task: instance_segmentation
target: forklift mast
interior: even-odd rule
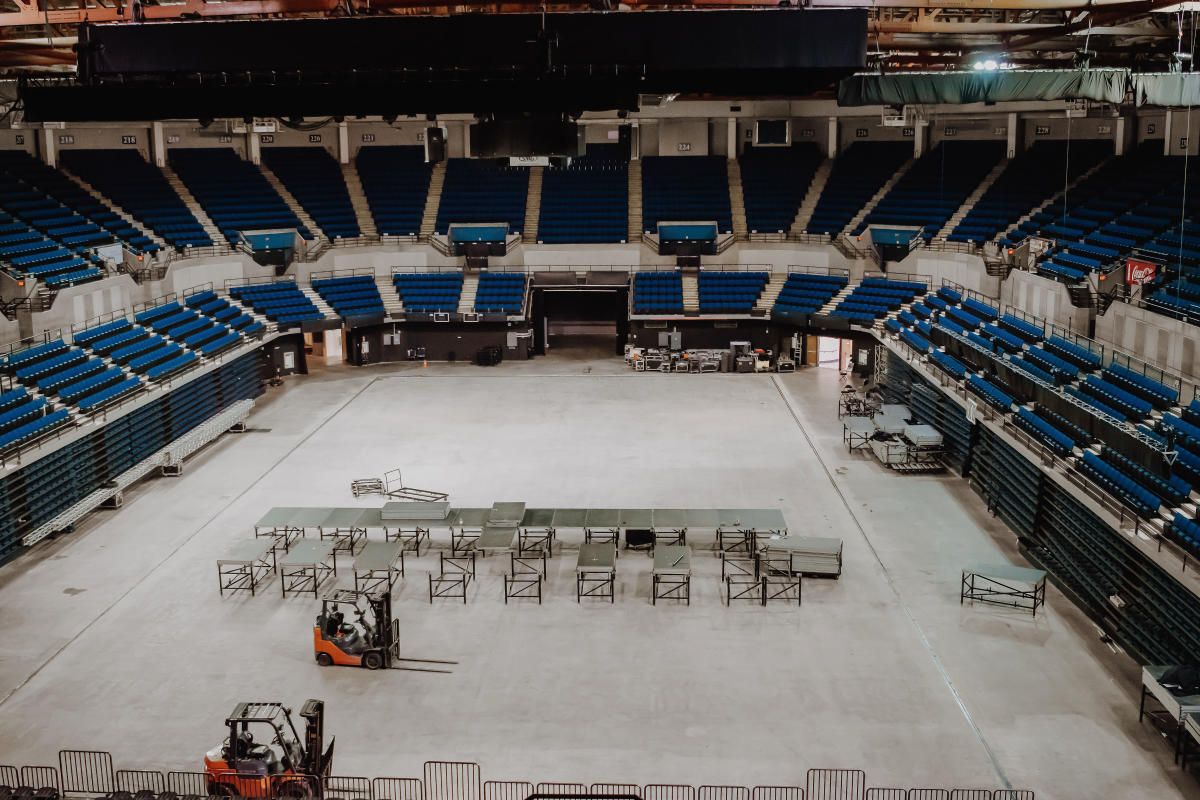
[[[332,739],[327,751],[324,750],[323,740],[324,704],[322,700],[309,699],[305,702],[299,714],[305,721],[305,732],[304,763],[299,770],[305,774],[317,776],[327,776],[331,767],[334,744]]]

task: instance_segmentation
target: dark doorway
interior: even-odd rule
[[[539,353],[577,357],[623,355],[625,342],[628,333],[627,287],[564,288],[548,287],[536,291],[533,309],[535,317],[535,345]]]

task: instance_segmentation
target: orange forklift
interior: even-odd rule
[[[320,795],[322,779],[330,774],[335,740],[324,750],[323,731],[324,701],[309,699],[299,712],[305,723],[305,732],[302,740],[293,722],[290,709],[277,702],[240,702],[226,721],[228,735],[223,744],[206,753],[204,760],[209,796],[253,798],[312,798]],[[269,733],[270,744],[255,741],[254,731]]]
[[[398,662],[410,662],[432,664],[456,664],[452,661],[404,658],[399,657],[399,622],[392,617],[391,597],[389,592],[371,593],[346,589],[335,589],[322,599],[322,608],[313,628],[313,644],[315,660],[321,667],[330,665],[364,667],[370,670],[394,668],[403,670],[446,673],[450,670],[407,666],[400,666]],[[348,606],[357,617],[357,624],[347,622],[341,606]]]

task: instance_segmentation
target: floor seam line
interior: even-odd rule
[[[208,527],[223,513],[278,467],[282,463],[379,379],[378,377],[372,379],[337,408],[326,418],[273,463],[269,468],[211,516],[191,534],[168,553],[150,570],[111,603],[99,614],[60,647],[23,680],[0,699],[0,708],[6,703],[67,649],[154,574],[197,536]]]
[[[793,406],[793,399],[776,375],[771,380],[796,425],[854,523],[859,533],[884,575],[889,587],[899,602],[901,609],[917,633],[922,646],[928,654],[968,725],[983,748],[993,768],[1006,790],[1013,788],[995,753],[965,704],[952,679],[921,626],[904,600],[891,575],[854,510],[840,487]]]

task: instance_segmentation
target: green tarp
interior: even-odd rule
[[[1091,69],[1085,70],[983,71],[893,74],[889,75],[860,74],[843,79],[838,86],[838,106],[962,104],[984,102],[1005,102],[1039,100],[1087,99],[1118,104],[1124,102],[1129,76],[1128,69]]]
[[[1200,106],[1200,73],[1161,73],[1159,74],[1136,74],[1131,77],[1136,106],[1154,106],[1173,107]]]

